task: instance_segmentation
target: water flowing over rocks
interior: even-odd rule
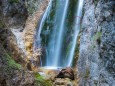
[[[115,84],[115,46],[115,1],[113,0],[85,0],[84,3],[83,13],[82,28],[82,33],[80,41],[80,56],[78,62],[78,69],[80,77],[80,86],[114,86]]]
[[[35,34],[37,31],[36,29],[39,25],[39,23],[46,8],[48,4],[49,0],[0,0],[0,86],[115,86],[115,0],[84,0],[81,29],[80,34],[81,37],[78,39],[80,43],[79,50],[76,51],[78,60],[74,60],[75,64],[77,62],[76,66],[77,66],[74,70],[74,74],[70,67],[70,69],[62,69],[61,71],[57,70],[48,70],[48,71],[45,69],[41,70],[38,66],[40,65],[40,56],[45,54],[40,52],[43,50],[39,49],[33,50],[33,46],[35,39]],[[42,76],[37,72],[43,73],[44,71],[46,72],[46,76]],[[68,40],[67,42],[70,41],[71,36],[67,36]],[[67,22],[71,23],[71,19],[70,18],[69,22],[67,18]],[[45,50],[42,51],[45,52]],[[72,8],[73,10],[73,5]]]

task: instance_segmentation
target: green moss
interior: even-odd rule
[[[34,12],[35,10],[35,7],[33,5],[32,7],[28,7],[28,12],[31,16]]]
[[[21,69],[21,65],[15,62],[8,54],[2,46],[0,43],[0,54],[1,58],[0,58],[4,63],[5,67],[4,65],[4,69],[7,73],[8,72],[12,71],[12,69]]]
[[[88,78],[90,75],[90,70],[88,69],[86,69],[86,74],[85,72],[84,78]]]
[[[35,73],[35,78],[36,82],[35,85],[37,85],[48,86],[52,86],[52,82],[44,79],[39,73]]]
[[[19,3],[19,0],[9,0],[10,5],[11,4],[15,3]]]
[[[96,40],[100,38],[102,34],[102,32],[98,32],[93,36],[93,40]]]
[[[8,66],[6,67],[11,68],[21,69],[21,65],[17,63],[7,54],[6,53],[6,58],[5,58],[7,61]]]
[[[94,85],[97,86],[98,86],[98,81],[96,80],[94,80]]]
[[[93,41],[97,41],[98,44],[102,43],[101,42],[100,37],[101,39],[102,33],[103,32],[97,32],[93,37]]]
[[[90,47],[91,50],[92,48],[92,50],[96,48],[96,45],[92,44]]]
[[[96,7],[99,1],[100,0],[94,0],[95,7]]]
[[[5,24],[1,21],[0,22],[0,28],[4,28]]]

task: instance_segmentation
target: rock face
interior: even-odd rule
[[[115,1],[113,0],[84,0],[83,16],[82,25],[82,33],[80,41],[80,56],[78,60],[78,68],[80,79],[80,86],[114,86],[115,84]]]
[[[18,64],[13,60],[12,59],[7,53],[4,48],[3,48],[1,44],[0,45],[0,86],[24,86],[28,85],[32,86],[32,84],[33,84],[35,80],[34,79],[34,75],[33,77],[32,72],[26,71],[23,70],[21,66],[21,65]]]
[[[33,64],[29,62],[31,61],[29,60],[33,60],[31,62],[34,62],[38,67],[38,63],[35,62],[39,62],[39,56],[33,55],[33,49],[34,37],[35,33],[38,23],[38,22],[43,14],[46,7],[48,3],[48,0],[15,0],[0,0],[0,43],[3,43],[4,47],[7,48],[8,51],[17,62],[22,64],[22,65],[26,67],[28,63],[31,64]]]
[[[52,86],[52,84],[50,81],[44,80],[44,78],[37,73],[34,72],[37,71],[38,71],[38,65],[34,66],[34,62],[36,64],[35,60],[36,61],[38,62],[39,54],[35,54],[35,56],[32,56],[33,52],[32,53],[33,45],[33,41],[37,24],[44,12],[46,5],[47,7],[48,0],[0,0],[0,86]],[[25,68],[35,71],[33,72],[28,70]],[[30,57],[34,57],[31,61]]]
[[[4,48],[0,42],[0,86],[52,86],[52,83],[51,82],[46,80],[41,76],[37,73],[23,69],[23,67],[19,64],[18,64],[12,59]]]

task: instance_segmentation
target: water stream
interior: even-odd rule
[[[49,4],[41,20],[40,25],[39,25],[36,39],[35,43],[35,47],[42,47],[44,52],[42,56],[41,57],[42,61],[42,65],[40,66],[44,67],[45,66],[53,68],[60,67],[72,66],[72,63],[74,56],[77,40],[78,35],[79,33],[80,27],[80,23],[82,14],[83,0],[50,0]]]

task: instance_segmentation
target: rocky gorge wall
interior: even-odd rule
[[[80,48],[79,52],[80,56],[78,60],[78,69],[80,81],[80,86],[114,86],[115,84],[115,1],[113,0],[84,0],[83,15],[81,32],[82,32],[80,40]]]
[[[10,54],[16,61],[20,63],[24,66],[27,66],[27,63],[29,63],[30,58],[35,57],[33,60],[38,61],[37,56],[32,56],[33,54],[33,49],[34,37],[38,23],[40,19],[43,14],[46,7],[48,3],[48,0],[0,0],[0,40],[1,42]]]
[[[38,68],[37,70],[34,68],[32,69],[30,64],[28,67],[29,60],[31,56],[32,52],[29,54],[33,47],[33,42],[32,42],[34,38],[36,27],[38,25],[37,23],[44,12],[45,8],[47,5],[48,1],[46,0],[0,0],[0,86],[52,86],[52,84],[50,81],[44,80],[44,78],[38,74]],[[31,43],[27,46],[27,42]],[[31,46],[31,48],[27,48]],[[28,71],[30,70],[34,70],[32,71]],[[28,68],[29,70],[27,70]]]
[[[115,84],[115,1],[113,0],[84,0],[83,15],[81,32],[79,56],[77,67],[78,67],[79,78],[80,78],[79,82],[79,86],[114,86]],[[25,70],[17,69],[17,67],[12,67],[12,65],[17,65],[13,63],[13,64],[8,61],[4,58],[8,56],[7,54],[3,54],[7,51],[13,58],[17,62],[31,70],[30,64],[28,64],[31,59],[31,57],[35,57],[33,60],[39,62],[39,61],[36,57],[37,56],[33,56],[33,42],[36,29],[38,23],[42,15],[43,14],[48,2],[48,0],[0,0],[0,51],[4,52],[0,52],[0,85],[11,86],[20,85],[19,82],[23,86],[30,86],[34,85],[35,79],[32,73],[34,72],[27,72]],[[11,73],[5,69],[9,66],[9,62],[11,65]],[[6,50],[5,52],[3,48],[2,49],[2,44]],[[25,78],[25,81],[21,80]],[[33,66],[34,71],[35,71],[34,67]],[[7,80],[7,76],[8,74],[8,78]],[[21,75],[25,75],[24,77]]]

